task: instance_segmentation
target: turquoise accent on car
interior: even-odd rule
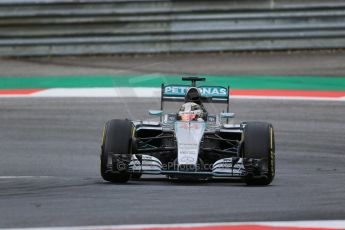
[[[224,87],[220,86],[200,86],[198,87],[197,87],[202,97],[222,98],[227,98],[229,94],[228,89]],[[166,85],[168,86],[164,86],[164,92],[163,96],[170,97],[184,97],[190,87],[191,86],[183,85]]]

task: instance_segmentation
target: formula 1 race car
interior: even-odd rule
[[[115,119],[108,121],[104,127],[101,146],[101,175],[104,180],[116,183],[123,183],[132,178],[139,179],[142,174],[156,174],[165,175],[171,179],[190,179],[205,180],[218,177],[241,178],[249,185],[267,185],[271,183],[275,175],[275,146],[273,125],[265,122],[244,122],[240,124],[230,124],[228,120],[233,118],[234,114],[229,112],[229,87],[217,86],[196,86],[197,81],[205,81],[205,78],[189,77],[181,79],[192,82],[192,86],[182,85],[161,85],[161,110],[149,110],[150,115],[157,116],[161,121],[135,121]],[[171,113],[163,113],[165,103],[170,101],[182,102],[179,110]],[[225,109],[218,114],[211,114],[207,109],[205,104],[221,103]]]

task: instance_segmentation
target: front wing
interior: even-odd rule
[[[204,170],[200,171],[199,166],[191,167],[187,165],[178,165],[178,167],[171,167],[171,165],[165,165],[161,163],[158,159],[152,156],[146,155],[141,155],[139,160],[136,155],[133,155],[131,160],[128,166],[128,170],[130,173],[153,174],[158,174],[165,175],[173,177],[184,176],[188,176],[205,178],[220,177],[244,177],[246,174],[246,170],[244,166],[243,159],[238,157],[226,158],[220,159],[210,166],[208,170],[205,169],[205,166],[202,167]],[[173,168],[173,170],[170,169]]]

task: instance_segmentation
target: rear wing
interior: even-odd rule
[[[202,102],[215,103],[220,103],[227,104],[227,112],[229,112],[229,95],[230,89],[228,86],[227,88],[222,86],[199,86],[197,87],[200,93]],[[161,110],[163,110],[163,102],[166,101],[179,101],[184,102],[186,94],[188,90],[192,86],[184,85],[166,85],[162,84],[161,87]]]

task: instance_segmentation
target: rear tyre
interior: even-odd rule
[[[114,153],[125,157],[125,159],[129,160],[131,155],[130,151],[130,147],[132,132],[132,123],[128,120],[121,120],[115,119],[107,122],[104,128],[101,149],[101,154],[100,159],[101,163],[100,168],[102,178],[107,181],[115,183],[124,183],[128,181],[130,177],[130,173],[126,169],[128,162],[124,161],[117,161],[113,159]]]
[[[244,144],[243,155],[246,160],[247,170],[247,174],[245,179],[246,185],[269,185],[273,181],[275,174],[275,149],[274,132],[273,127],[271,124],[264,122],[247,122],[244,131]]]

